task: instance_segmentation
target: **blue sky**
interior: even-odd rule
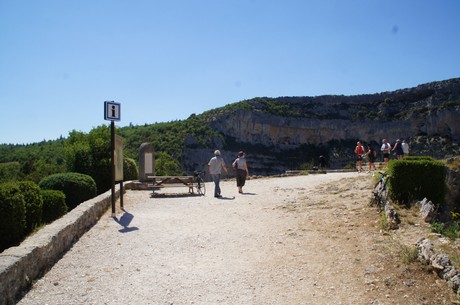
[[[421,0],[317,0],[187,0],[0,0],[0,143],[30,143],[56,139],[74,130],[89,132],[92,128],[110,122],[104,121],[103,105],[106,100],[121,103],[121,120],[116,126],[139,125],[183,119],[217,107],[255,97],[346,95],[375,93],[416,86],[423,83],[460,77],[460,0],[425,1]]]

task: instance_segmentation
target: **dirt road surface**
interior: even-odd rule
[[[377,213],[367,205],[370,195],[371,179],[369,174],[347,173],[329,173],[303,176],[252,179],[248,181],[243,194],[238,194],[234,179],[222,182],[223,199],[213,198],[213,183],[207,183],[207,193],[205,197],[186,195],[186,189],[170,188],[153,198],[150,191],[127,191],[124,197],[125,211],[117,211],[117,219],[111,218],[109,210],[93,228],[82,237],[43,278],[39,279],[18,304],[26,304],[453,304],[457,299],[445,282],[416,263],[402,264],[396,250],[403,242],[411,246],[429,229],[421,224],[405,226],[394,232],[381,232]]]

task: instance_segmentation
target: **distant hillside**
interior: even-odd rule
[[[316,164],[318,156],[322,153],[328,159],[330,167],[342,167],[353,162],[353,151],[357,140],[370,144],[379,149],[382,138],[387,138],[392,144],[397,139],[407,139],[414,155],[429,155],[439,158],[460,154],[460,78],[422,84],[416,87],[381,93],[351,96],[338,96],[254,98],[207,111],[201,114],[193,114],[186,120],[117,128],[117,133],[124,137],[126,155],[137,160],[138,148],[144,142],[152,142],[158,157],[167,158],[176,165],[167,167],[175,172],[190,173],[194,170],[204,169],[215,149],[220,149],[228,163],[234,159],[239,150],[247,151],[251,174],[269,175],[281,173],[289,169],[298,169]],[[37,162],[55,165],[59,171],[65,170],[64,155],[67,139],[63,139],[26,145],[0,145],[0,163],[19,162],[21,171],[25,173],[37,167]]]
[[[411,146],[414,154],[431,155],[438,158],[459,154],[460,130],[460,78],[434,82],[411,88],[377,94],[346,96],[256,98],[233,104],[206,112],[201,115],[207,124],[222,135],[222,142],[216,142],[214,146],[230,152],[225,154],[228,159],[233,158],[238,150],[248,151],[248,158],[256,172],[268,174],[299,168],[305,163],[315,163],[320,154],[326,155],[331,167],[340,167],[353,160],[353,151],[357,140],[373,144],[377,149],[384,137],[393,143],[398,139],[406,139]],[[204,151],[186,145],[184,151],[184,165],[190,169],[205,162]],[[188,143],[193,143],[193,139],[188,139]]]

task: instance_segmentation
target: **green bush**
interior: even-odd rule
[[[125,181],[136,180],[138,179],[138,168],[135,160],[131,158],[126,158],[126,156],[123,160],[123,171],[124,179]]]
[[[110,140],[111,132],[108,126],[103,125],[94,129],[88,134],[74,131],[70,133],[68,141],[66,143],[66,161],[68,172],[76,172],[91,176],[96,183],[98,192],[102,193],[110,189],[112,184],[111,149],[111,145]],[[68,201],[68,196],[66,196]]]
[[[19,181],[19,187],[22,194],[24,196],[26,212],[26,233],[30,232],[41,224],[42,218],[43,199],[42,199],[39,186],[35,183],[31,181]]]
[[[43,207],[42,220],[46,223],[50,223],[55,220],[66,214],[68,209],[65,200],[65,195],[62,191],[52,190],[41,190],[41,194],[43,199]]]
[[[412,161],[419,161],[423,160],[430,161],[435,161],[435,159],[433,157],[429,156],[407,156],[403,158],[405,159],[403,160]]]
[[[60,190],[65,194],[68,210],[71,210],[81,203],[96,196],[97,193],[96,184],[92,177],[84,174],[76,173],[62,173],[58,174],[51,175],[43,179],[39,184],[40,188],[44,189],[53,190]]]
[[[26,227],[26,212],[24,198],[17,183],[6,183],[4,184],[0,184],[0,251],[20,242],[24,235]]]
[[[442,223],[435,221],[434,220],[431,224],[431,231],[437,233],[442,234],[447,237],[453,240],[454,240],[460,237],[460,221],[452,221],[449,223]]]
[[[389,181],[390,195],[392,200],[409,206],[412,201],[426,198],[430,200],[438,206],[445,204],[446,186],[446,167],[442,162],[430,160],[405,160],[393,160],[389,162],[388,168],[388,172],[392,177]]]

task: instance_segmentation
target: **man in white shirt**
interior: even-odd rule
[[[218,198],[222,197],[221,193],[220,184],[221,174],[222,168],[226,173],[228,176],[228,170],[226,165],[225,162],[221,156],[221,152],[219,150],[215,150],[213,159],[212,157],[208,164],[208,169],[211,176],[214,182],[215,186],[214,193],[214,197]]]
[[[381,150],[383,154],[383,159],[385,167],[386,166],[388,162],[391,150],[391,144],[388,143],[386,139],[383,139],[383,143],[381,147]]]
[[[403,140],[402,141],[402,148],[404,155],[405,156],[409,156],[410,148],[409,149],[409,144],[405,142],[407,141]]]

